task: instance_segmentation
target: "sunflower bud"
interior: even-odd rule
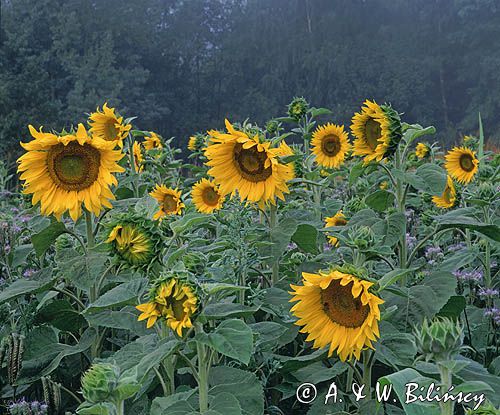
[[[86,401],[94,403],[104,402],[110,398],[118,382],[119,372],[118,368],[110,364],[104,363],[98,363],[92,365],[90,369],[83,375],[81,383],[82,385],[82,394]]]
[[[303,177],[304,171],[302,160],[296,160],[293,162],[294,176],[294,177],[299,178]]]
[[[487,200],[493,199],[496,195],[496,189],[494,185],[489,182],[485,182],[480,184],[478,190],[478,194],[479,198]]]
[[[360,250],[366,250],[375,244],[377,241],[375,234],[371,228],[367,226],[360,226],[362,227],[357,227],[350,230],[348,234],[350,240],[348,244],[356,246]]]
[[[500,408],[495,408],[495,407],[491,402],[487,401],[478,408],[476,410],[472,409],[467,409],[465,412],[466,415],[496,415],[500,414]]]
[[[291,256],[290,258],[292,263],[296,265],[302,264],[306,259],[306,255],[304,253],[300,252],[294,252]]]
[[[62,234],[56,239],[55,244],[56,253],[61,253],[63,250],[71,248],[74,246],[72,238],[69,234]]]
[[[424,356],[426,361],[443,362],[451,359],[454,355],[458,354],[463,342],[463,330],[459,323],[447,318],[437,318],[430,322],[425,318],[420,329],[415,332],[416,345],[419,352]]]
[[[267,132],[272,136],[274,136],[278,130],[279,128],[279,122],[273,119],[267,122],[265,127]]]
[[[365,202],[364,203],[364,199],[357,196],[356,196],[349,200],[346,204],[346,211],[351,213],[352,214],[358,212],[363,209],[367,208],[367,206]]]
[[[289,116],[297,121],[301,119],[307,112],[309,108],[309,103],[302,97],[295,97],[288,106],[288,114]]]

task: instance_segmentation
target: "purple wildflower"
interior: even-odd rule
[[[484,300],[489,298],[493,298],[497,296],[498,296],[499,292],[498,290],[490,288],[486,288],[482,287],[481,289],[480,287],[478,294],[480,298]]]

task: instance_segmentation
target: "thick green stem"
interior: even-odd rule
[[[396,195],[397,207],[400,213],[405,214],[406,207],[405,202],[406,194],[405,185],[400,176],[396,177]],[[403,225],[402,234],[400,239],[399,260],[399,267],[402,269],[406,268],[407,264],[406,227],[406,216]],[[400,149],[398,148],[395,155],[395,166],[397,170],[402,170],[402,163]],[[400,280],[402,285],[406,284],[405,277]]]
[[[442,390],[447,392],[452,385],[452,376],[450,370],[444,366],[438,363],[438,366],[441,378]],[[441,415],[453,415],[454,411],[454,400],[450,400],[446,402],[440,402]]]
[[[206,361],[207,356],[206,353],[206,347],[198,341],[197,344],[198,366],[198,381],[199,405],[201,414],[208,411],[208,366],[209,362]]]
[[[239,279],[239,285],[242,287],[246,287],[246,269],[242,269],[240,272]],[[240,304],[244,304],[245,302],[245,290],[243,289],[241,289],[239,293],[239,300]]]
[[[278,283],[279,279],[279,258],[274,258],[272,265],[272,285],[274,286]],[[270,210],[269,220],[270,228],[270,233],[272,233],[273,229],[276,227],[277,223],[277,206],[275,205],[271,205]]]
[[[86,226],[87,238],[87,246],[89,249],[94,247],[95,245],[95,240],[93,232],[93,220],[92,213],[86,210],[85,211]]]
[[[117,411],[117,415],[125,415],[124,406],[124,401],[122,400],[123,401],[118,401],[115,403]]]
[[[372,364],[371,353],[369,350],[365,350],[362,352],[363,358],[363,383],[365,386],[366,397],[367,399],[371,399],[371,394]]]

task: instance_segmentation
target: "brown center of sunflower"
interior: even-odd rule
[[[177,199],[172,195],[168,194],[164,196],[163,202],[163,206],[164,210],[166,213],[175,212],[177,209]]]
[[[115,125],[115,120],[113,119],[108,119],[104,124],[104,137],[106,141],[113,141],[117,139],[119,131],[118,130]]]
[[[347,224],[347,220],[346,220],[342,218],[335,218],[332,226],[345,226]]]
[[[331,134],[324,137],[321,144],[322,152],[327,155],[327,156],[332,157],[336,156],[339,152],[341,148],[340,140],[339,137],[333,134]]]
[[[265,168],[265,162],[268,158],[265,151],[259,152],[256,146],[246,149],[243,148],[242,144],[238,143],[235,145],[233,154],[234,160],[234,164],[241,176],[247,180],[254,182],[264,181],[272,175],[272,170],[271,166]]]
[[[352,287],[353,283],[351,282],[345,286],[340,286],[340,280],[333,280],[330,284],[321,294],[321,299],[325,313],[327,314],[330,320],[342,326],[347,327],[354,328],[362,326],[368,315],[370,310],[369,305],[363,305],[360,298],[353,298],[352,291]]]
[[[474,165],[472,156],[469,154],[463,154],[460,156],[459,163],[461,167],[461,168],[467,172],[471,172],[474,168]]]
[[[210,206],[215,206],[218,204],[219,200],[219,195],[215,190],[213,187],[208,187],[203,190],[202,195],[202,196],[204,203]]]
[[[172,310],[174,314],[176,320],[182,320],[184,317],[186,313],[185,314],[183,303],[188,299],[186,295],[185,295],[180,299],[172,299]]]
[[[365,123],[365,133],[366,141],[369,147],[374,151],[379,144],[378,139],[380,138],[382,133],[380,123],[371,118]]]
[[[90,187],[98,178],[100,163],[100,154],[98,150],[92,146],[88,144],[81,145],[74,141],[66,145],[61,143],[52,147],[48,153],[47,160],[47,167],[49,174],[56,185],[67,191],[79,191]]]

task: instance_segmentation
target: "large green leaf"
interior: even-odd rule
[[[35,250],[37,256],[40,257],[45,253],[50,246],[57,238],[59,236],[67,231],[65,225],[61,222],[57,221],[53,221],[50,225],[38,233],[33,235],[31,238],[33,246]]]
[[[271,254],[273,258],[279,258],[285,251],[292,237],[297,229],[297,220],[293,218],[285,218],[279,222],[277,226],[272,229],[270,234],[272,245],[270,254]]]
[[[383,190],[378,190],[368,195],[365,199],[365,203],[370,207],[375,210],[379,212],[385,212],[388,208],[393,206],[394,201],[395,197],[393,193]]]
[[[228,393],[234,395],[239,402],[243,415],[263,415],[264,411],[264,397],[262,385],[255,374],[235,368],[226,366],[217,366],[210,369],[209,381],[210,389],[209,394],[217,399],[217,396],[223,393]]]
[[[439,229],[453,228],[468,229],[478,232],[492,239],[497,242],[500,242],[500,226],[493,224],[487,224],[480,221],[475,217],[475,208],[460,208],[437,217],[436,220],[439,225]]]
[[[90,325],[96,327],[104,327],[128,330],[136,335],[147,335],[149,332],[144,321],[141,322],[137,320],[139,313],[131,307],[125,307],[118,311],[106,309],[90,313],[85,313],[84,316]]]
[[[0,292],[0,304],[26,294],[33,294],[45,291],[51,288],[57,278],[52,272],[52,268],[46,268],[30,279],[19,279],[15,281]]]
[[[88,311],[105,308],[120,306],[130,303],[135,303],[146,288],[148,284],[148,280],[143,278],[141,279],[133,280],[129,282],[121,284],[108,291],[100,297],[93,303],[88,306]]]
[[[35,322],[40,323],[47,322],[59,330],[71,332],[78,332],[79,330],[87,325],[85,319],[71,304],[67,299],[56,299],[41,308],[35,316]]]
[[[196,335],[195,340],[209,346],[221,354],[235,359],[245,364],[249,363],[253,349],[253,337],[252,332],[249,326],[241,320],[233,319],[229,320],[224,320],[212,333],[200,333]]]
[[[291,239],[303,250],[310,253],[314,254],[318,253],[317,241],[318,233],[317,228],[309,224],[304,223],[298,225],[296,230]]]
[[[101,276],[105,269],[108,258],[107,252],[102,252],[98,248],[89,250],[85,256],[73,249],[65,249],[57,255],[58,266],[59,274],[78,288],[87,292]]]
[[[206,318],[211,319],[221,319],[233,317],[241,317],[253,315],[260,308],[257,306],[247,306],[239,304],[226,302],[224,303],[209,304],[203,311],[203,314]]]
[[[423,191],[432,195],[441,195],[444,191],[447,184],[447,175],[444,169],[434,164],[429,164],[421,165],[415,172],[416,180],[409,180],[411,185],[418,189]]]
[[[249,325],[254,334],[256,334],[256,339],[255,346],[261,350],[271,350],[276,347],[280,346],[279,338],[286,332],[288,331],[288,327],[284,325],[269,321],[264,321],[262,322],[254,323]]]

